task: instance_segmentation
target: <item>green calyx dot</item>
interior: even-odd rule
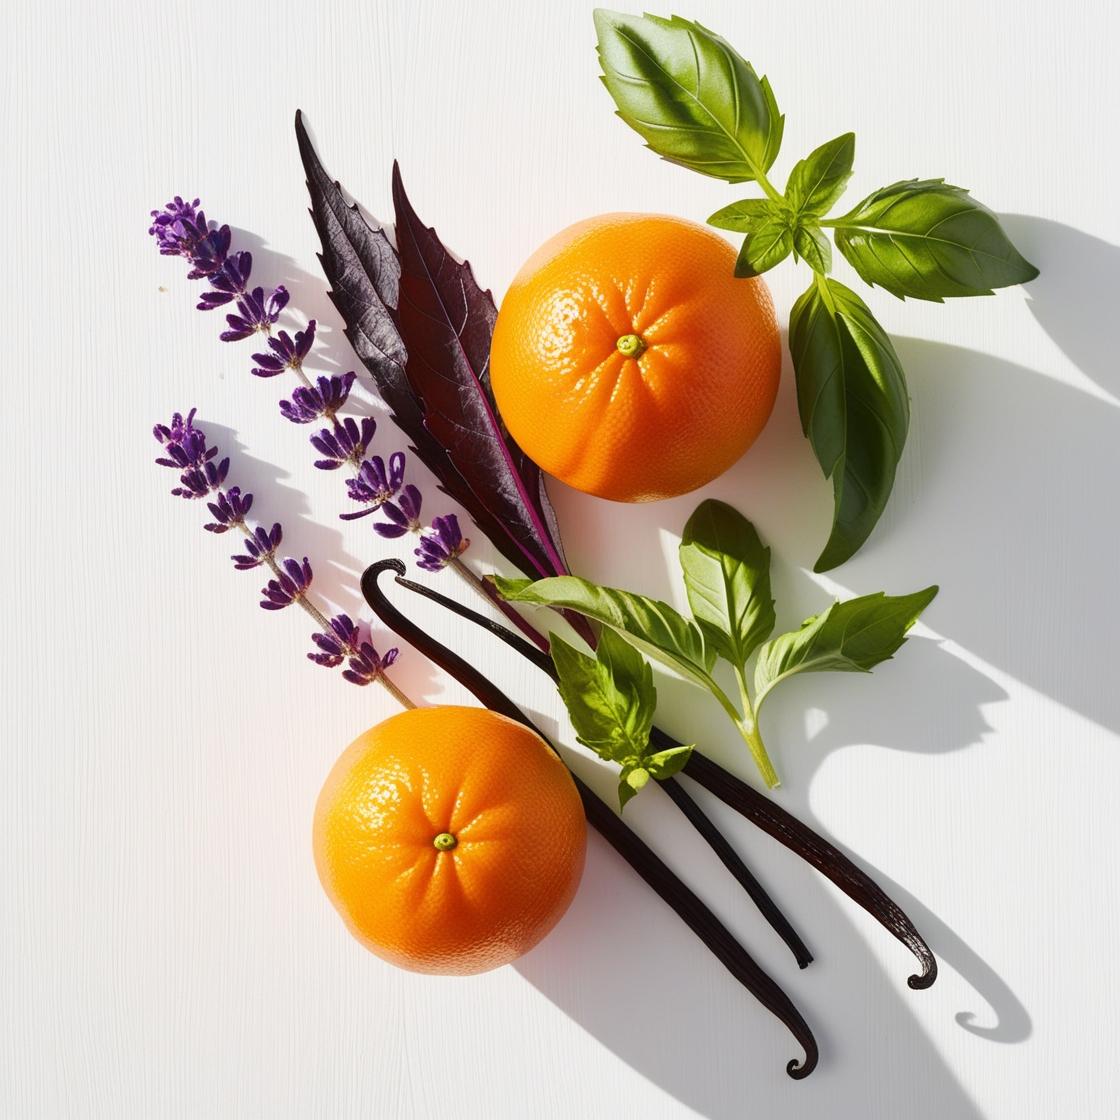
[[[616,344],[617,350],[626,357],[631,358],[637,358],[646,348],[646,342],[641,336],[631,333],[619,337]]]
[[[453,849],[457,846],[458,841],[455,835],[448,832],[442,832],[434,838],[433,843],[434,847],[441,851],[449,851]]]

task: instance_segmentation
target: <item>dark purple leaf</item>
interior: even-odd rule
[[[548,517],[541,505],[540,471],[507,436],[488,389],[490,343],[497,312],[490,293],[479,288],[468,263],[455,260],[432,229],[422,224],[407,198],[397,164],[393,166],[393,191],[399,259],[401,266],[398,324],[407,349],[407,378],[423,400],[426,426],[446,449],[450,459],[488,511],[503,524],[536,572],[566,573],[566,566],[549,530]]]
[[[371,374],[397,425],[411,439],[414,451],[507,559],[529,575],[563,574],[566,569],[539,470],[507,438],[488,391],[488,354],[495,313],[492,298],[476,285],[468,265],[455,263],[433,231],[422,225],[409,204],[394,167],[394,191],[401,256],[399,260],[382,231],[373,229],[323,169],[297,112],[296,131],[312,203],[311,212],[324,249],[320,259],[331,287],[331,298],[345,322],[347,337]]]

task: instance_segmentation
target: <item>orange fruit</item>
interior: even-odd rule
[[[544,470],[576,489],[619,501],[649,501],[678,495],[700,487],[728,469],[754,441],[771,415],[782,364],[779,333],[770,293],[761,278],[738,279],[733,275],[736,253],[723,238],[697,224],[666,216],[608,214],[575,224],[545,243],[523,265],[502,302],[494,331],[491,358],[491,383],[500,413],[517,444]]]
[[[586,823],[579,793],[563,762],[538,735],[515,721],[480,708],[440,706],[405,711],[373,727],[353,742],[335,763],[318,798],[313,829],[314,856],[322,886],[354,936],[376,955],[403,968],[427,973],[474,974],[511,962],[537,944],[563,915],[574,895],[584,866]]]

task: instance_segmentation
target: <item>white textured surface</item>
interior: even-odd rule
[[[290,119],[304,108],[328,166],[375,214],[388,212],[390,160],[399,157],[415,206],[499,293],[533,246],[577,217],[621,208],[704,217],[737,192],[656,161],[617,119],[597,81],[590,7],[581,3],[349,3],[344,4],[24,3],[8,8],[2,89],[5,349],[3,467],[9,490],[0,823],[3,844],[0,1114],[14,1118],[572,1117],[1109,1118],[1119,1093],[1114,950],[1120,707],[1115,651],[1120,443],[1114,317],[1120,219],[1115,195],[1116,21],[1104,3],[756,4],[694,0],[682,10],[722,32],[770,75],[788,121],[778,177],[814,145],[850,127],[859,135],[854,195],[902,176],[945,174],[997,209],[1043,277],[1028,289],[939,306],[867,297],[900,346],[914,396],[914,427],[888,515],[867,549],[827,581],[807,575],[827,527],[830,496],[799,433],[788,373],[773,423],[747,459],[710,489],[751,515],[775,550],[780,622],[793,625],[834,592],[943,586],[926,633],[870,678],[817,679],[791,688],[766,714],[787,785],[780,799],[863,858],[908,906],[943,961],[942,980],[926,994],[907,990],[908,955],[812,872],[750,828],[719,815],[815,948],[819,961],[803,974],[657,793],[627,812],[791,991],[820,1035],[822,1066],[805,1084],[784,1077],[792,1043],[603,844],[594,841],[580,898],[555,933],[517,967],[471,981],[398,973],[359,950],[322,899],[307,843],[313,798],[335,754],[393,705],[305,662],[305,619],[256,609],[256,578],[233,572],[225,543],[200,531],[201,511],[168,497],[169,474],[152,466],[151,422],[192,404],[233,457],[233,470],[339,603],[354,608],[356,572],[381,550],[367,523],[338,523],[341,480],[312,470],[304,432],[278,419],[279,386],[247,376],[249,347],[220,345],[178,262],[158,257],[145,233],[147,210],[177,192],[196,194],[255,251],[259,279],[290,284],[295,308],[327,325],[321,357],[353,365],[323,292]],[[676,536],[695,498],[640,509],[610,506],[554,488],[572,565],[592,577],[680,597],[669,575]],[[547,722],[559,715],[550,687],[535,673],[450,625],[446,631]],[[683,685],[663,684],[665,721],[747,770],[727,731]],[[406,655],[401,682],[426,699],[460,694]],[[806,277],[787,265],[772,280],[783,315]]]

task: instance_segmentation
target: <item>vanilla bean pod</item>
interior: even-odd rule
[[[894,937],[910,950],[922,966],[921,972],[908,977],[907,984],[914,990],[929,988],[937,978],[937,961],[928,945],[904,911],[862,870],[845,854],[778,804],[697,750],[693,751],[682,772],[818,870],[875,919]],[[550,657],[525,641],[505,627],[422,585],[399,577],[398,582],[486,629],[555,680],[556,671]],[[679,742],[655,726],[650,736],[660,750],[678,746]]]
[[[761,883],[732,846],[674,776],[659,783],[668,795],[750,897],[762,915],[791,951],[800,968],[806,968],[814,959],[800,936]],[[539,668],[555,678],[555,669],[550,656],[514,635],[508,628],[476,612],[457,601],[399,575],[396,580],[400,586],[417,593],[485,629],[514,648]]]
[[[668,904],[730,972],[758,1001],[787,1027],[806,1052],[800,1064],[795,1058],[788,1062],[785,1070],[793,1079],[805,1078],[816,1067],[819,1055],[814,1035],[795,1005],[694,892],[638,837],[604,801],[573,773],[589,822]],[[473,666],[427,634],[392,605],[378,586],[378,577],[389,570],[402,577],[406,567],[400,560],[388,559],[367,567],[360,582],[365,599],[382,623],[458,681],[490,709],[516,720],[545,737],[509,698]]]

